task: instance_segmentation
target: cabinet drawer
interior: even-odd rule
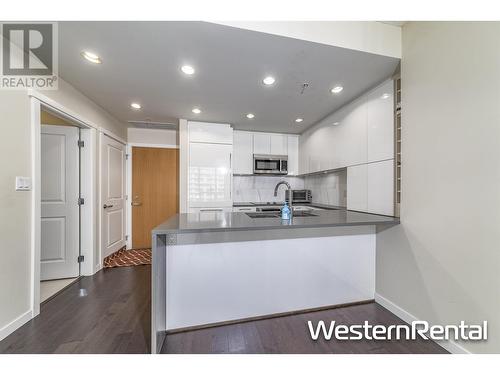
[[[233,207],[233,212],[256,212],[256,207]]]

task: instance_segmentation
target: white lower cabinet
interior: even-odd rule
[[[367,211],[368,207],[368,203],[367,201],[368,197],[367,192],[368,185],[367,176],[367,164],[360,165],[354,166],[347,168],[347,210],[363,211]]]
[[[347,168],[347,209],[391,216],[394,214],[394,192],[393,179],[394,169],[393,160],[379,162],[359,165]]]

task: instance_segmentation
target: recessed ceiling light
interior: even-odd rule
[[[254,114],[250,113],[249,113],[245,116],[249,119],[252,119],[256,116]]]
[[[386,93],[384,93],[381,97],[382,99],[386,99],[390,97],[390,94]]]
[[[302,118],[298,118],[294,120],[296,121],[295,122],[299,123],[303,121],[303,119]]]
[[[182,72],[186,74],[187,75],[193,75],[195,73],[195,69],[191,66],[189,65],[185,65],[181,67]]]
[[[343,89],[343,87],[339,85],[340,86],[336,86],[331,89],[331,93],[336,94],[340,93]]]
[[[193,108],[192,111],[194,114],[200,114],[201,112],[202,111],[198,108]]]
[[[89,51],[82,51],[81,54],[85,59],[95,64],[101,64],[102,62],[99,56]]]
[[[333,125],[336,126],[340,124],[340,122],[336,121],[338,122],[334,122]]]
[[[138,103],[134,103],[136,102],[130,104],[131,108],[138,110],[142,108],[140,104]]]
[[[268,76],[263,79],[263,83],[266,85],[271,85],[275,83],[275,78],[271,76]]]

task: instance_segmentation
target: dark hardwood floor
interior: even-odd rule
[[[91,277],[84,277],[42,305],[40,315],[0,342],[0,353],[150,353],[150,278],[151,266],[137,266],[135,267],[122,267],[102,270]]]
[[[405,324],[403,321],[377,303],[369,303],[327,310],[222,326],[167,335],[162,352],[174,354],[187,353],[198,354],[207,353],[300,354],[320,354],[324,353],[341,354],[421,354],[448,353],[433,341],[420,339],[415,341],[394,340],[388,341],[363,340],[359,341],[338,341],[334,339],[327,341],[321,338],[314,342],[310,337],[307,321],[311,320],[314,324],[319,320],[324,320],[327,326],[331,320],[335,320],[338,324],[362,324],[366,319],[372,324],[390,325],[395,324]]]
[[[0,342],[0,353],[150,353],[150,272],[151,266],[137,266],[106,269],[91,277],[84,277],[53,298],[42,305],[40,315]],[[165,353],[391,353],[446,353],[444,349],[430,341],[354,341],[319,340],[315,342],[310,339],[307,324],[308,320],[316,321],[322,319],[327,323],[331,320],[347,324],[359,324],[367,320],[372,324],[380,323],[386,325],[403,323],[400,319],[376,303],[372,303],[321,311],[203,329],[168,335],[163,349]]]

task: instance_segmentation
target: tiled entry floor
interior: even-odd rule
[[[43,302],[70,284],[78,278],[68,278],[66,279],[61,279],[53,280],[41,281],[40,286],[40,302]]]

